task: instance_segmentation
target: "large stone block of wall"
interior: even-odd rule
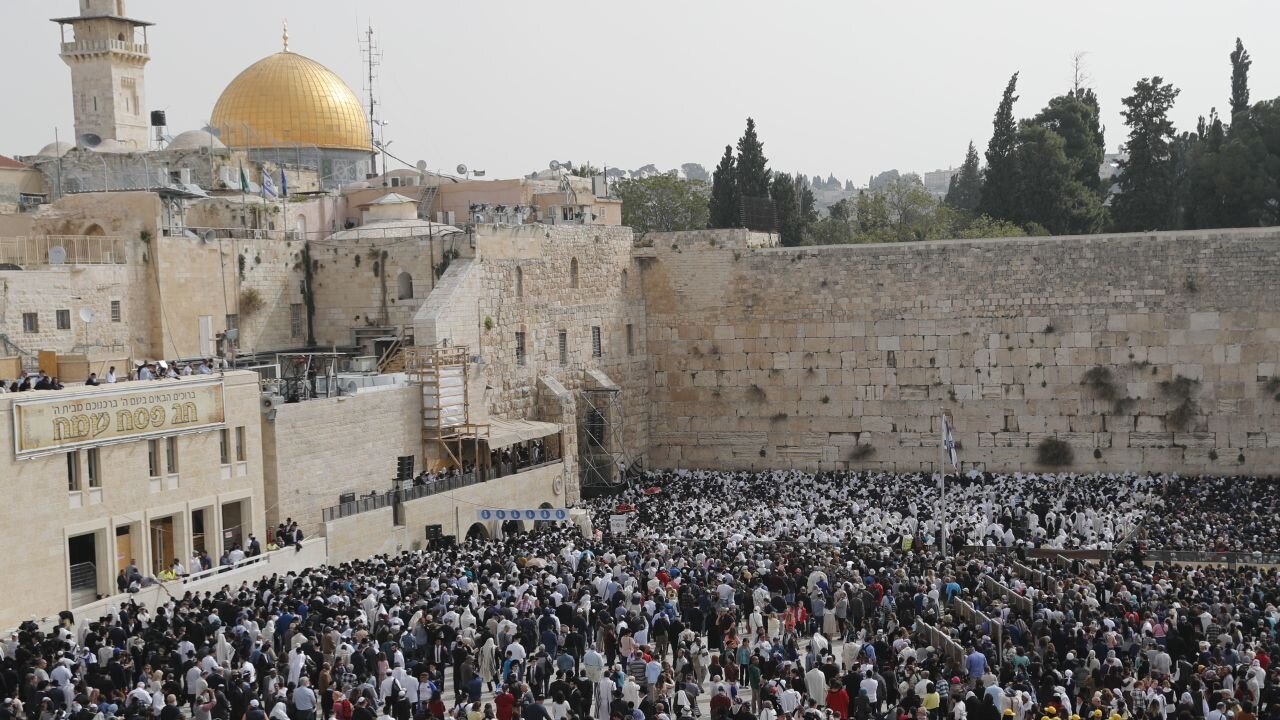
[[[421,394],[416,385],[368,389],[354,395],[280,405],[273,421],[263,418],[265,481],[267,500],[267,522],[272,528],[285,517],[295,519],[308,537],[319,534],[323,509],[337,505],[341,494],[353,492],[360,495],[391,490],[399,455],[414,455],[416,469],[422,468]]]
[[[650,461],[662,466],[932,469],[938,462],[939,414],[953,415],[963,462],[976,467],[1037,470],[1036,447],[1046,436],[1064,439],[1075,449],[1071,469],[1120,468],[1224,473],[1273,471],[1280,458],[1280,343],[1280,275],[1280,229],[1193,232],[772,249],[728,246],[709,237],[654,244],[644,277],[652,383]],[[1091,369],[1111,378],[1106,388],[1082,384]]]

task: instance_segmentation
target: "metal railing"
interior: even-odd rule
[[[118,236],[70,235],[0,237],[0,263],[14,264],[25,267],[63,264],[72,265],[120,265],[126,263],[126,238]]]
[[[400,490],[392,490],[360,497],[353,501],[326,508],[322,511],[322,521],[327,522],[415,500],[445,492],[449,492],[503,477],[516,476],[520,474],[561,462],[560,458],[546,460],[541,463],[517,468],[511,464],[505,464],[501,467],[485,468],[431,481]]]
[[[123,52],[146,55],[150,51],[147,44],[116,40],[78,40],[78,41],[62,43],[61,50],[63,54],[93,53],[107,51]]]
[[[97,599],[97,576],[96,567],[93,562],[85,562],[70,565],[70,585],[72,604],[74,605],[87,603]]]

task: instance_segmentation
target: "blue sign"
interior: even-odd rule
[[[520,509],[490,508],[480,508],[477,512],[478,519],[482,521],[498,520],[496,521],[519,520],[547,522],[561,522],[570,520],[569,510],[565,508],[524,508]]]

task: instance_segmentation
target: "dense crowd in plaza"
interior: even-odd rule
[[[1134,534],[1173,546],[1276,549],[1273,490],[1264,480],[1177,478],[1149,475],[978,475],[951,478],[946,487],[951,553],[938,552],[937,484],[927,477],[866,474],[681,472],[648,476],[620,495],[594,501],[595,538],[562,526],[349,563],[178,597],[152,610],[123,601],[101,617],[66,617],[50,632],[26,623],[0,647],[0,718],[108,720],[112,717],[209,720],[562,719],[671,720],[710,714],[711,720],[1074,720],[1249,720],[1280,717],[1280,668],[1274,667],[1280,576],[1259,564],[1229,568],[1140,564],[1119,553],[1109,560],[1066,563],[1024,557],[1032,547],[1104,549]],[[607,532],[614,514],[628,516],[626,532]],[[968,607],[981,609],[992,622],[974,621]],[[1020,599],[992,591],[988,578]]]

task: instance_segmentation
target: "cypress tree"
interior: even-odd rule
[[[1174,151],[1174,125],[1167,115],[1180,91],[1156,76],[1140,80],[1135,87],[1133,94],[1123,99],[1125,120],[1130,129],[1129,138],[1125,146],[1129,158],[1120,162],[1121,171],[1118,178],[1119,192],[1113,202],[1112,210],[1118,231],[1142,231],[1171,229],[1177,225],[1178,174],[1177,161]]]
[[[724,153],[712,176],[712,185],[709,203],[709,227],[714,228],[734,228],[742,226],[740,200],[737,187],[736,164],[732,147],[726,145]]]
[[[767,160],[763,152],[763,146],[757,136],[754,120],[749,116],[744,134],[738,141],[736,163],[737,190],[740,198],[753,197],[770,197],[770,173]]]
[[[1248,73],[1251,66],[1251,59],[1240,38],[1236,38],[1235,49],[1230,55],[1232,67],[1231,90],[1230,102],[1232,117],[1249,109],[1250,92],[1248,86]]]
[[[1012,219],[1018,180],[1014,152],[1017,142],[1018,127],[1013,115],[1013,106],[1018,98],[1015,94],[1018,75],[1015,71],[1008,82],[993,120],[993,133],[986,152],[987,165],[979,208],[982,213],[996,219]]]
[[[968,212],[975,212],[981,200],[983,181],[979,158],[974,143],[970,141],[965,159],[958,173],[953,176],[945,201],[948,206]]]

